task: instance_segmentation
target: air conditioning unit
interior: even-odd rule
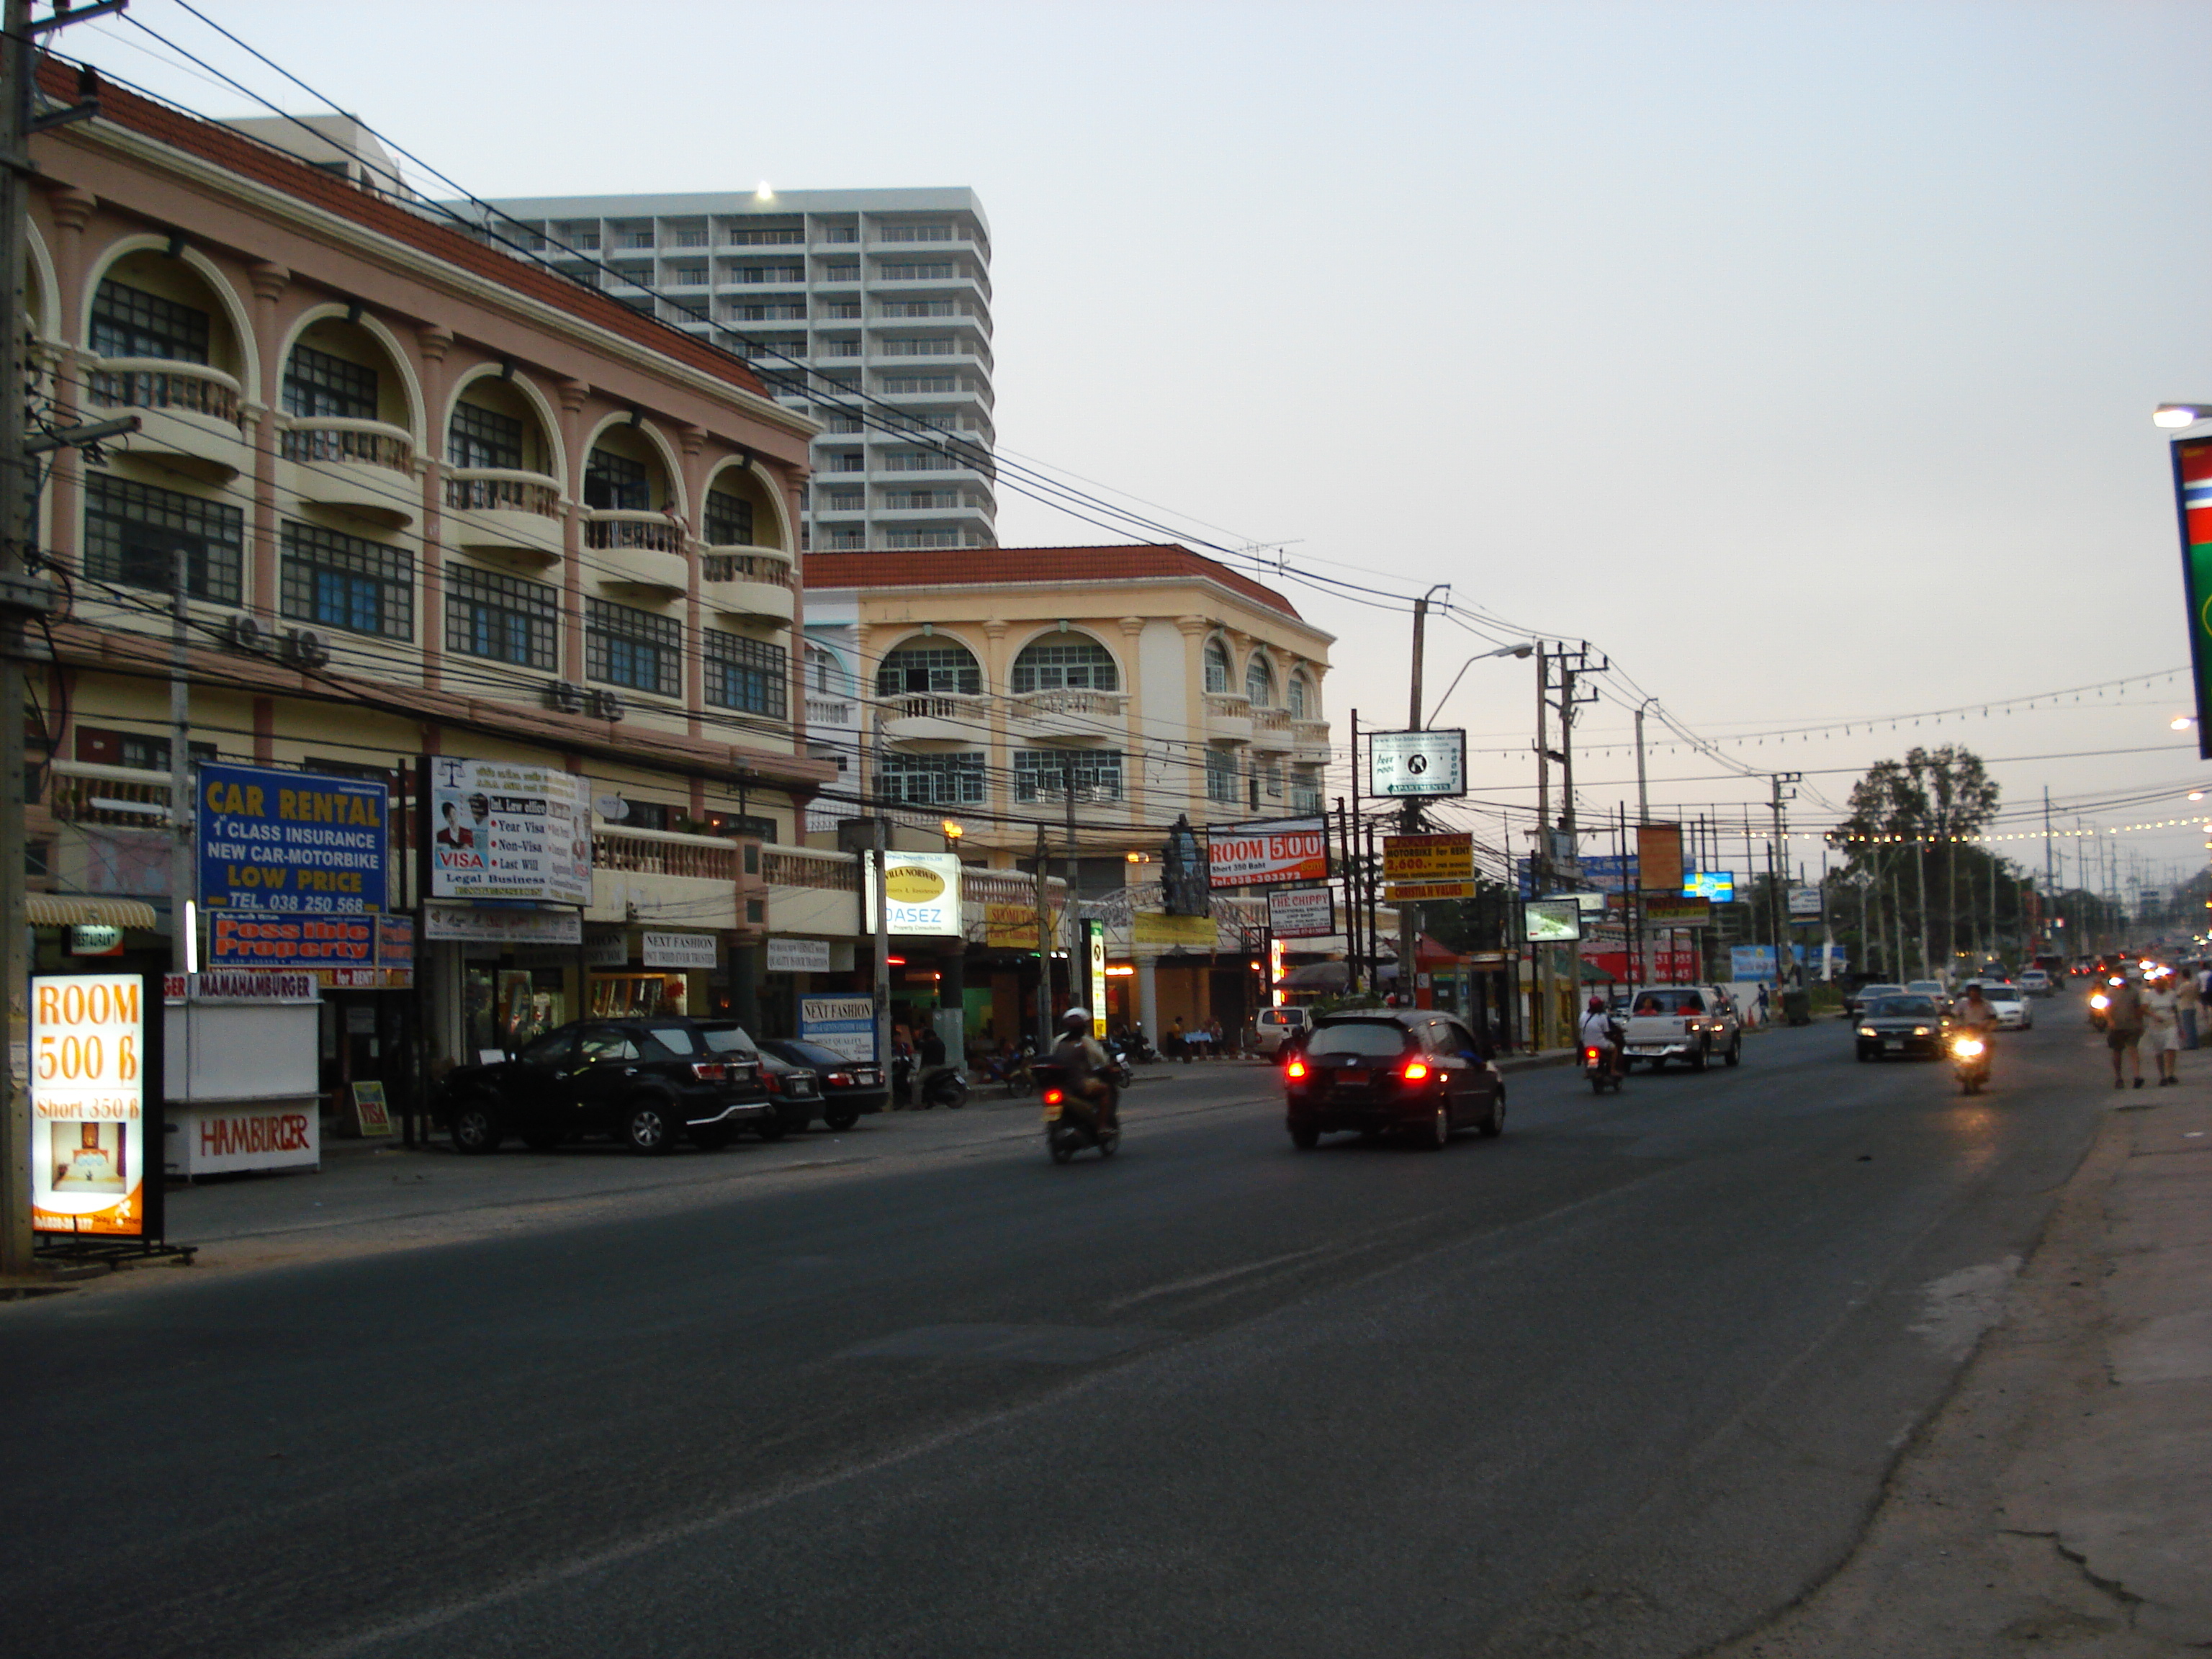
[[[613,722],[623,720],[626,711],[624,704],[618,694],[609,690],[596,690],[591,693],[592,713],[597,718]]]
[[[555,711],[572,714],[583,714],[586,707],[586,696],[582,688],[574,683],[557,680],[547,683],[545,690],[549,704]]]
[[[229,649],[243,654],[258,655],[264,653],[270,647],[269,635],[254,618],[248,615],[240,614],[230,617],[222,626],[222,633],[224,642]]]
[[[309,669],[319,668],[329,663],[331,654],[328,642],[320,634],[310,629],[291,629],[284,635],[282,650],[284,660],[295,665]]]

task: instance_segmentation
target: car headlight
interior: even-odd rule
[[[1916,1036],[1924,1036],[1930,1034],[1930,1029],[1926,1027],[1915,1028],[1912,1034]]]
[[[1877,1030],[1870,1027],[1860,1027],[1856,1035],[1863,1037],[1874,1037],[1878,1036]]]

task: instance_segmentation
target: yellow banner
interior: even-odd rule
[[[1474,874],[1472,832],[1384,836],[1383,872],[1385,883],[1413,884],[1469,883],[1468,896]],[[1423,893],[1413,896],[1439,896]]]
[[[990,902],[985,905],[985,944],[988,947],[1036,950],[1038,944],[1037,913],[1034,906]],[[1051,924],[1056,938],[1060,913],[1056,908],[1050,912]]]
[[[1211,950],[1217,944],[1217,927],[1211,916],[1186,916],[1139,913],[1133,916],[1133,943],[1136,945],[1178,945]]]

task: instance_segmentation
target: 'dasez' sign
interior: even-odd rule
[[[251,911],[292,915],[363,915],[386,908],[386,862],[388,842],[388,791],[382,783],[221,763],[204,763],[198,768],[196,822],[201,905],[211,910]]]

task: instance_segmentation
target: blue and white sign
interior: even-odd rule
[[[1731,947],[1731,980],[1738,981],[1773,981],[1777,976],[1775,969],[1776,953],[1772,945],[1738,945]],[[1844,971],[1846,959],[1841,945],[1794,945],[1792,954],[1796,965],[1815,977],[1820,974],[1824,963],[1833,973]]]
[[[220,763],[202,763],[198,772],[196,825],[201,905],[211,910],[289,915],[363,915],[386,908],[386,860],[389,841],[389,790],[379,782]]]
[[[1735,879],[1733,872],[1719,871],[1685,871],[1682,891],[1686,896],[1704,897],[1714,902],[1733,902],[1735,899]]]
[[[799,1000],[800,1039],[821,1045],[860,1063],[875,1061],[876,1018],[873,1000],[867,996],[805,997]]]
[[[1639,860],[1634,854],[1585,856],[1579,860],[1579,885],[1606,895],[1637,890],[1639,877]],[[1516,869],[1522,898],[1533,896],[1529,859],[1516,860]],[[1692,896],[1714,896],[1694,885],[1700,878],[1696,873],[1685,871],[1685,892]],[[1729,892],[1732,896],[1732,878],[1723,878],[1731,882]]]

